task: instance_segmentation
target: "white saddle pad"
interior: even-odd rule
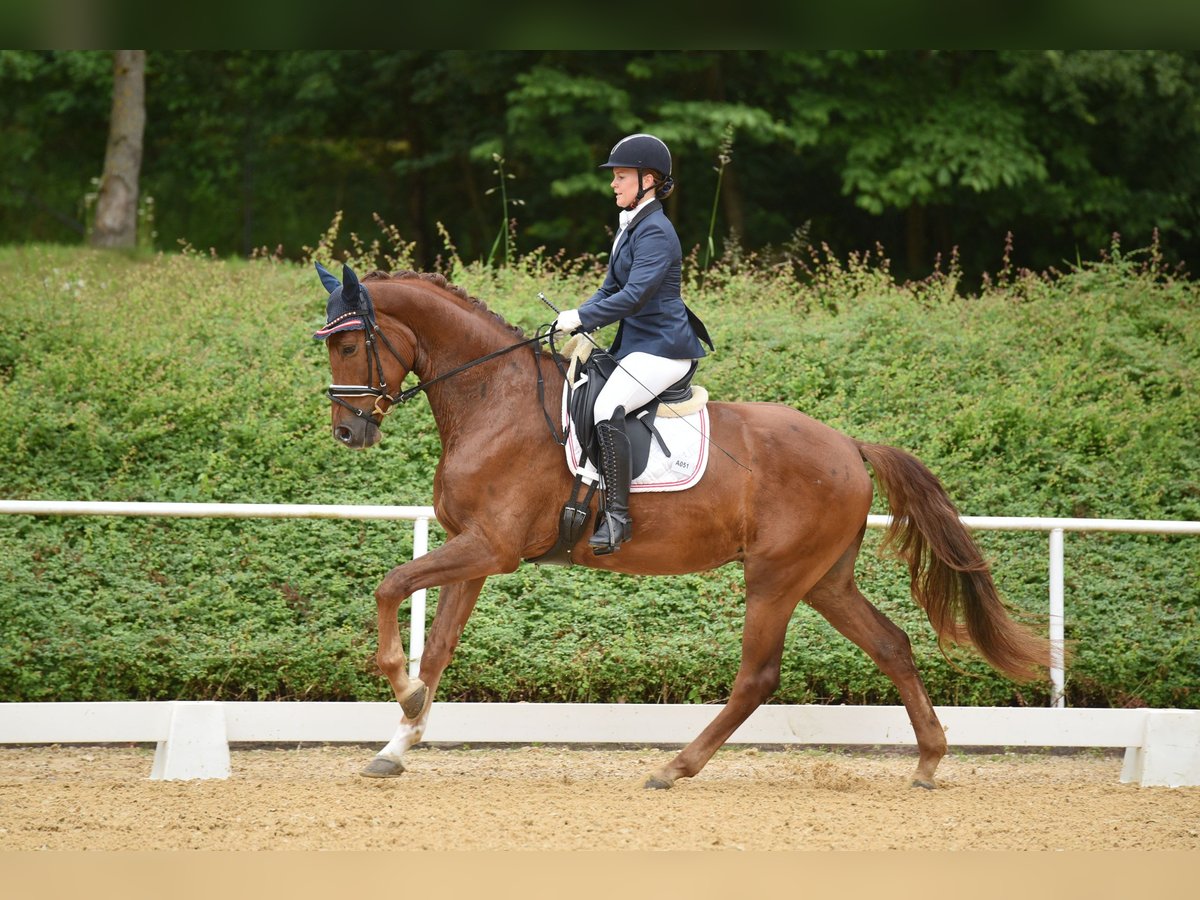
[[[664,405],[660,405],[654,424],[670,451],[670,456],[664,454],[657,441],[652,437],[646,470],[632,481],[631,492],[664,492],[685,490],[699,483],[706,469],[709,456],[709,416],[706,404],[697,411],[683,416],[672,416]],[[572,475],[578,474],[583,455],[573,428],[570,428],[565,450],[568,468]],[[561,418],[564,429],[569,428],[567,393],[564,390]],[[641,425],[629,425],[635,428]]]

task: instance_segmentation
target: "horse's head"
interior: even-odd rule
[[[329,352],[332,381],[327,393],[331,401],[332,433],[336,440],[348,447],[360,449],[372,446],[381,440],[380,422],[392,407],[397,398],[388,391],[388,384],[399,385],[411,367],[406,366],[379,326],[370,294],[349,266],[344,266],[342,282],[317,262],[316,267],[323,284],[329,292],[326,325],[312,335],[317,339],[325,341]],[[388,352],[381,354],[379,350],[381,343]]]

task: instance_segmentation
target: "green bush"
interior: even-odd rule
[[[1200,519],[1200,308],[1194,283],[1162,273],[1149,259],[1117,253],[1057,274],[1005,273],[973,296],[957,296],[953,272],[916,284],[895,284],[884,263],[867,259],[727,260],[690,284],[688,296],[719,344],[698,377],[716,399],[786,402],[855,436],[909,449],[936,471],[964,514]],[[383,444],[363,455],[344,451],[329,437],[326,353],[309,335],[323,321],[324,294],[310,268],[265,261],[220,261],[189,253],[142,258],[35,245],[0,250],[12,287],[0,304],[0,483],[7,498],[427,505],[440,444],[426,403],[419,399],[391,415]],[[375,666],[374,588],[389,569],[412,555],[408,523],[2,517],[0,525],[0,699],[8,701],[151,699],[388,699],[391,691]],[[442,699],[717,703],[726,697],[738,665],[744,585],[739,567],[669,579],[526,566],[489,581],[443,684]],[[1071,533],[1066,538],[1067,634],[1074,644],[1067,696],[1072,704],[1200,707],[1200,539]],[[865,594],[908,632],[933,700],[941,704],[1045,704],[1048,685],[1013,685],[967,654],[945,658],[909,594],[905,569],[876,553],[880,534],[872,531],[857,570]],[[896,692],[865,655],[802,604],[789,630],[779,702],[897,702]],[[527,331],[550,319],[536,292],[573,306],[597,284],[596,261],[527,256],[500,270],[465,264],[450,256],[453,279]],[[1036,623],[1045,619],[1047,550],[1043,533],[980,533],[1002,591],[1018,614]]]

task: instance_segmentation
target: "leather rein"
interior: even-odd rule
[[[541,356],[535,345],[545,341],[550,343],[556,366],[565,379],[566,371],[554,347],[550,325],[530,338],[492,352],[395,394],[390,394],[384,377],[379,347],[380,343],[401,366],[405,375],[413,370],[378,325],[369,293],[363,292],[368,297],[363,317],[367,352],[367,383],[358,385],[331,384],[326,393],[332,402],[350,411],[359,418],[369,418],[377,426],[394,407],[405,403],[436,384],[477,366],[524,347],[532,346],[536,365],[539,401],[552,435],[557,443],[564,446],[568,436],[565,430],[560,437],[545,406],[545,386],[541,366]],[[375,397],[374,407],[368,412],[347,402],[342,398],[363,396]]]

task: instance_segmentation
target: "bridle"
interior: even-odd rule
[[[543,411],[555,440],[561,444],[567,439],[565,434],[560,439],[545,407],[544,380],[542,375],[540,355],[535,345],[550,339],[552,351],[554,346],[549,326],[532,337],[468,362],[440,375],[394,394],[389,393],[383,372],[380,344],[402,367],[401,381],[413,369],[387,337],[378,324],[370,295],[364,284],[361,293],[366,299],[362,310],[353,310],[327,324],[332,326],[342,319],[361,316],[365,333],[367,372],[364,384],[331,384],[326,392],[331,402],[348,410],[361,419],[367,419],[377,426],[395,406],[404,404],[420,393],[438,383],[469,369],[524,347],[532,346],[536,364],[539,396],[542,401]],[[346,401],[349,397],[375,397],[373,408],[368,412]],[[556,366],[562,367],[555,352]]]
[[[417,390],[411,389],[392,396],[388,391],[379,348],[381,344],[402,366],[402,380],[413,368],[388,339],[377,322],[369,292],[363,287],[361,293],[366,298],[364,310],[351,310],[326,325],[330,327],[347,318],[360,317],[365,335],[366,358],[367,368],[365,384],[331,384],[326,392],[332,402],[350,411],[359,418],[368,418],[377,425],[395,405],[406,402]],[[370,413],[344,400],[351,397],[374,397],[374,404]],[[387,406],[381,406],[386,400]]]

